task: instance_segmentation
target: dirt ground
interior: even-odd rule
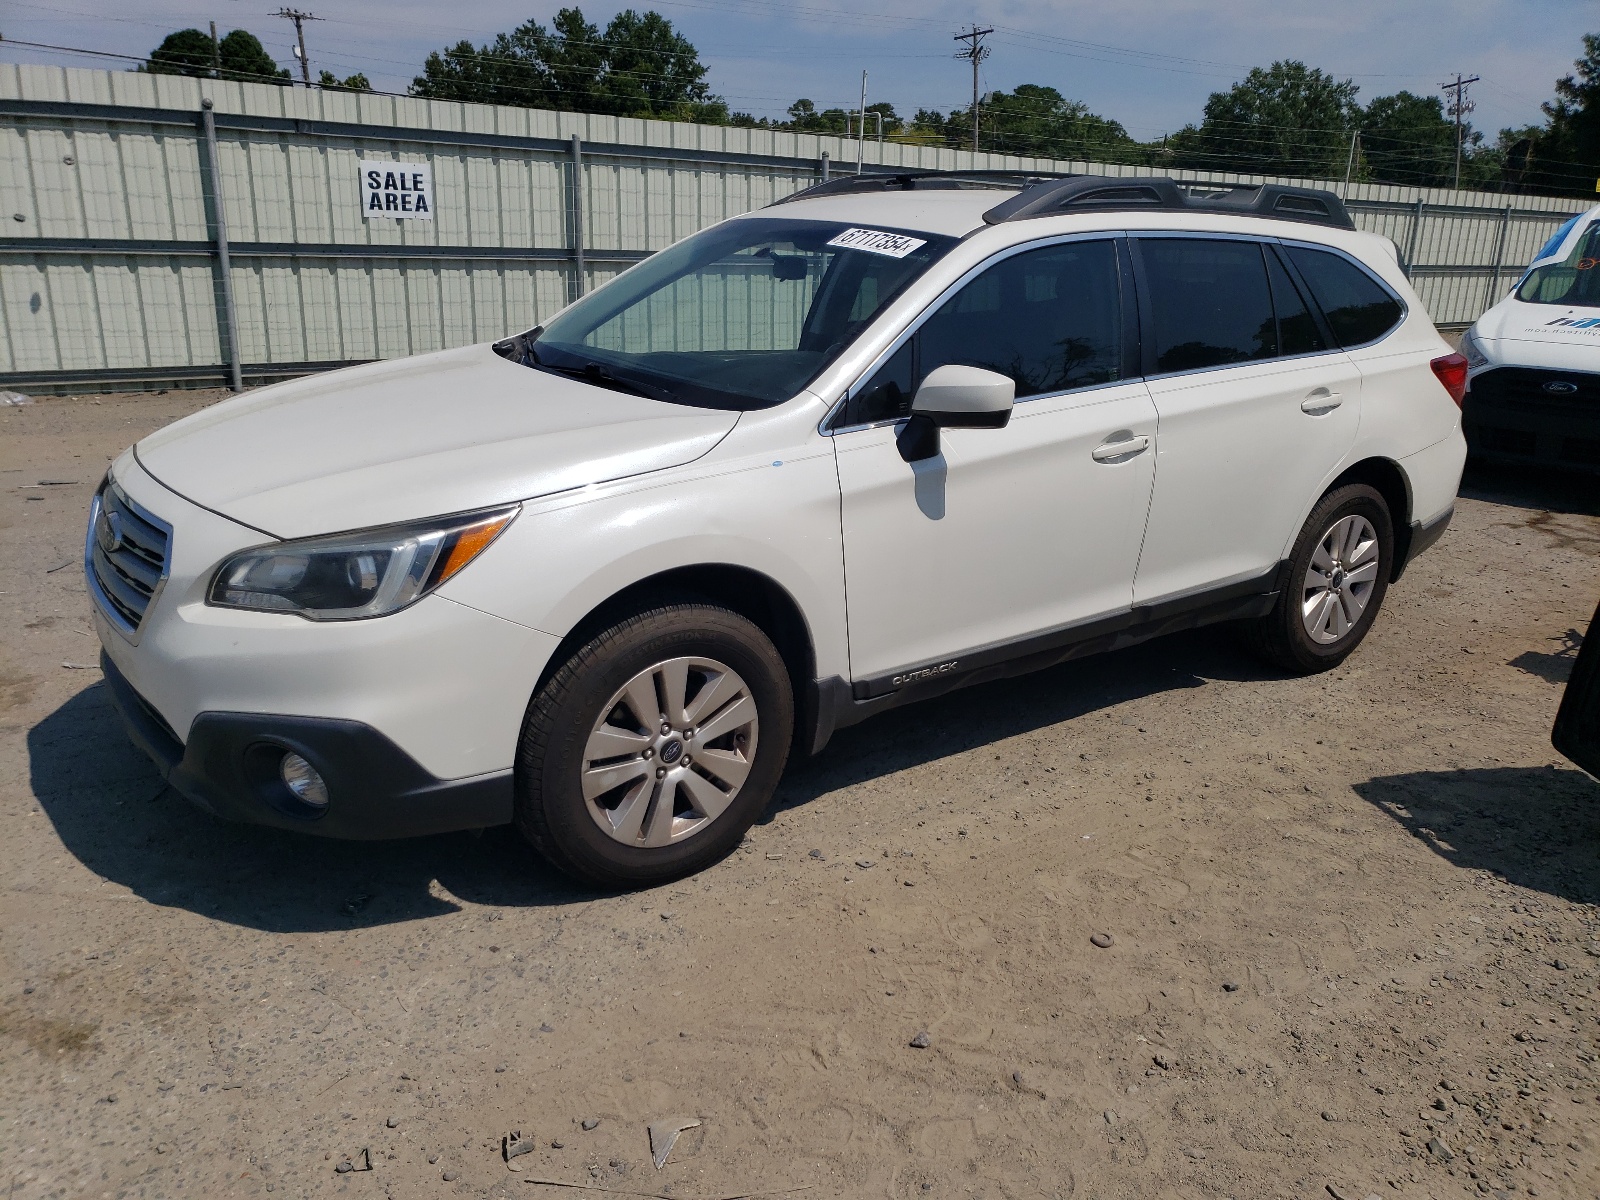
[[[839,735],[821,759],[791,768],[777,803],[738,854],[698,877],[642,895],[594,895],[550,873],[505,829],[386,844],[341,844],[221,824],[188,807],[126,742],[102,693],[79,568],[85,507],[109,457],[216,393],[50,398],[0,414],[0,1186],[6,1197],[553,1197],[578,1194],[535,1181],[686,1200],[763,1194],[821,1197],[1597,1197],[1600,1187],[1600,785],[1556,758],[1547,735],[1573,653],[1600,593],[1600,485],[1470,475],[1452,532],[1393,589],[1371,638],[1340,671],[1286,679],[1260,667],[1221,629],[1188,634],[893,713]],[[663,1170],[652,1166],[648,1125],[693,1119]],[[506,1164],[500,1138],[513,1130],[535,1148]]]

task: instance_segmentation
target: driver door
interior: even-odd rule
[[[1134,365],[1126,252],[1115,238],[1099,237],[1026,248],[983,268],[937,309],[853,392],[839,419],[834,443],[841,488],[851,668],[858,695],[879,695],[905,684],[908,673],[958,671],[960,656],[1127,610],[1151,492],[1156,432],[1155,407]],[[942,429],[940,454],[908,465],[895,449],[896,419],[905,417],[917,384],[934,368],[949,363],[973,365],[1011,376],[1017,383],[1017,404],[1005,429]]]

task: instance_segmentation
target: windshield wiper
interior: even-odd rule
[[[526,349],[532,365],[538,368],[560,374],[602,387],[647,398],[672,402],[675,394],[669,389],[619,377],[603,364],[591,361],[579,366],[567,366],[543,361],[531,345]]]

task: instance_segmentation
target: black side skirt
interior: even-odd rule
[[[966,653],[890,675],[850,683],[837,676],[812,682],[816,717],[809,751],[819,754],[834,732],[900,705],[931,698],[965,686],[1037,671],[1074,659],[1123,648],[1166,634],[1227,621],[1265,617],[1276,604],[1288,565],[1286,561],[1260,577],[1133,607],[1125,612]]]

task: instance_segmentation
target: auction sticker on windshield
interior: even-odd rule
[[[896,258],[902,258],[928,243],[924,240],[893,233],[860,228],[851,228],[839,234],[828,242],[828,246],[860,250]]]

